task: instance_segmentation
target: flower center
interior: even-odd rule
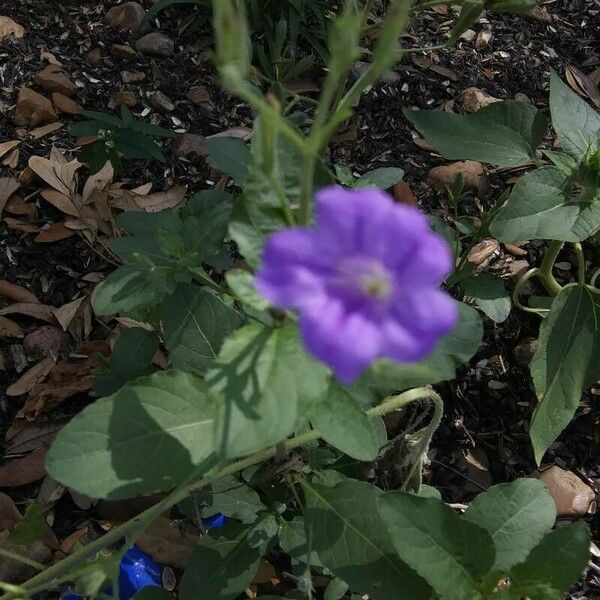
[[[344,287],[356,290],[364,296],[377,300],[383,300],[387,299],[391,296],[393,289],[391,275],[381,262],[371,258],[354,257],[343,260],[339,268],[339,276]]]

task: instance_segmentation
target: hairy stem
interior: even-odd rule
[[[188,496],[190,492],[207,486],[226,475],[232,475],[275,456],[278,447],[272,447],[230,464],[214,475],[202,478],[197,481],[180,486],[159,502],[130,520],[114,528],[101,537],[93,541],[78,551],[33,577],[17,590],[9,590],[1,596],[0,600],[14,600],[26,593],[51,589],[68,579],[65,575],[72,572],[85,561],[103,549],[117,542],[126,536],[134,536],[146,527],[161,514]],[[365,412],[370,417],[381,416],[398,409],[412,402],[425,398],[432,398],[432,390],[425,388],[416,388],[395,396],[383,403]],[[290,451],[320,438],[322,433],[315,429],[289,439],[283,443],[285,451]]]
[[[586,278],[585,258],[581,243],[574,244],[574,249],[576,256],[577,260],[578,274],[578,283],[584,286]]]
[[[45,565],[39,562],[11,551],[5,548],[0,547],[0,555],[10,560],[24,564],[36,569],[42,571],[47,567]]]
[[[542,261],[538,274],[542,283],[548,292],[553,296],[558,295],[562,289],[562,287],[554,277],[552,270],[558,255],[563,246],[563,242],[555,240],[551,242]]]

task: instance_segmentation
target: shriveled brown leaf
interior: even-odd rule
[[[165,518],[158,518],[138,537],[136,542],[142,551],[147,553],[157,562],[179,569],[184,569],[190,557],[194,547],[200,538],[193,535],[184,535],[178,528],[173,526],[170,520]]]
[[[0,216],[4,209],[6,203],[11,196],[20,186],[19,181],[12,177],[0,177]]]
[[[28,223],[19,220],[12,217],[7,217],[3,220],[9,228],[14,230],[18,230],[27,233],[39,233],[39,228]]]
[[[21,458],[14,459],[0,467],[0,487],[9,487],[25,485],[36,481],[43,478],[46,474],[44,463],[45,457],[49,448],[49,444],[43,444],[41,447]]]
[[[75,317],[82,303],[86,298],[85,296],[66,304],[58,308],[54,308],[52,312],[65,332],[67,330],[71,322]]]
[[[18,314],[27,316],[50,323],[54,323],[55,319],[52,311],[52,307],[48,305],[37,303],[27,303],[21,302],[19,303],[15,303],[0,309],[0,315],[5,315]]]
[[[541,481],[545,484],[556,505],[557,515],[560,517],[577,518],[596,511],[596,507],[595,500],[596,496],[593,489],[574,473],[563,469],[556,465],[552,466],[542,471],[539,477]]]
[[[55,364],[54,358],[47,357],[23,373],[16,382],[15,382],[6,389],[6,396],[17,396],[25,394],[32,390],[36,383],[43,381]]]
[[[280,581],[272,564],[268,561],[262,558],[260,561],[258,570],[252,581],[253,584],[262,584],[271,583],[276,584]]]
[[[71,196],[74,191],[74,179],[76,171],[83,165],[76,160],[74,160],[63,164],[57,160],[48,159],[37,156],[32,156],[29,160],[28,165],[39,177],[55,189],[61,192],[67,196]]]
[[[469,252],[467,258],[468,262],[477,266],[482,265],[491,259],[500,250],[500,245],[498,241],[492,238],[487,238],[475,245]]]
[[[69,535],[61,542],[60,549],[64,554],[69,554],[76,544],[86,535],[87,531],[87,527],[82,527]]]
[[[184,200],[186,192],[186,188],[183,186],[176,186],[164,192],[158,192],[145,196],[140,196],[135,198],[137,205],[146,212],[150,213],[154,213],[179,206]]]
[[[59,361],[53,368],[45,380],[35,385],[31,391],[22,409],[17,413],[17,417],[31,420],[36,419],[39,415],[48,413],[68,398],[80,393],[88,392],[92,386],[94,377],[93,371],[100,366],[98,355],[106,356],[110,355],[110,348],[106,341],[90,341],[82,345],[77,353],[86,358],[80,362],[75,362],[69,358]]]
[[[3,165],[11,169],[15,169],[18,165],[20,154],[19,148],[15,148],[6,156],[2,162]]]
[[[6,433],[4,445],[6,454],[12,454],[30,452],[39,448],[44,444],[50,445],[56,434],[65,422],[58,421],[39,423],[32,423],[21,420],[16,420]]]
[[[39,139],[64,127],[64,123],[60,122],[54,122],[34,129],[29,131],[29,137],[35,140]]]
[[[0,492],[0,531],[10,530],[12,526],[23,518],[19,510],[10,496]]]
[[[474,192],[479,196],[485,196],[489,190],[489,182],[487,172],[482,163],[476,161],[469,160],[465,161],[460,161],[435,167],[428,172],[426,182],[438,192],[452,187],[457,176],[462,174],[464,181],[465,187]]]
[[[64,213],[72,216],[79,217],[80,213],[77,207],[69,196],[61,192],[54,189],[46,188],[40,192],[41,196],[47,201],[59,210]]]
[[[464,110],[468,112],[475,112],[492,104],[500,101],[500,99],[494,97],[482,90],[475,87],[470,87],[462,91],[459,97],[459,101]]]
[[[10,140],[12,141],[8,141],[0,143],[0,158],[12,150],[20,144],[22,142],[19,140]]]
[[[597,108],[600,108],[600,89],[587,75],[572,65],[567,65],[565,69],[565,76],[569,84],[574,90],[582,95],[586,96],[594,103]]]
[[[18,324],[4,316],[0,316],[0,338],[14,337],[17,338],[23,337],[23,332],[21,328]]]
[[[37,210],[34,203],[27,202],[17,195],[13,194],[6,203],[5,211],[12,214],[21,216],[25,215],[33,219],[37,214]]]
[[[82,193],[82,197],[83,203],[86,203],[94,190],[105,190],[113,180],[114,174],[114,169],[110,161],[106,161],[105,165],[99,171],[88,178],[84,186]]]
[[[232,137],[240,139],[244,141],[249,141],[252,137],[252,130],[246,127],[240,127],[233,127],[209,136],[209,138],[228,137]]]
[[[418,206],[417,198],[412,191],[408,183],[402,180],[393,185],[392,194],[395,200],[398,202],[412,206]]]
[[[41,230],[39,234],[36,236],[35,241],[41,243],[51,243],[62,240],[74,235],[74,231],[65,226],[65,222],[58,222],[53,224],[49,227]]]
[[[33,303],[40,303],[39,299],[30,291],[24,287],[16,284],[14,284],[2,279],[0,282],[0,295],[16,302]]]

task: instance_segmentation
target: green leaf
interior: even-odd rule
[[[8,541],[17,544],[28,544],[35,541],[44,539],[49,533],[49,527],[44,517],[44,509],[42,505],[35,503],[27,506],[23,519],[15,523],[8,537]]]
[[[124,331],[118,338],[113,350],[107,370],[97,374],[94,380],[94,391],[99,395],[104,396],[115,392],[129,381],[139,376],[149,374],[152,369],[152,359],[160,342],[156,332],[136,327]]]
[[[221,171],[231,176],[237,186],[242,186],[245,184],[251,159],[250,149],[243,141],[237,138],[219,136],[206,138],[206,145],[208,153],[208,159],[211,164]]]
[[[507,101],[495,102],[479,110],[475,114],[475,118],[480,119],[483,126],[488,120],[501,124],[518,133],[527,142],[531,149],[537,148],[545,136],[548,126],[548,119],[545,114],[538,110],[531,103],[508,100]]]
[[[530,369],[538,399],[538,405],[534,413],[530,432],[536,460],[539,465],[544,454],[572,418],[579,404],[583,391],[600,379],[600,362],[598,358],[600,351],[600,296],[583,285],[570,285],[562,290],[552,304],[550,313],[543,321],[540,328],[539,345],[530,365]]]
[[[162,306],[162,318],[164,334],[164,342],[168,350],[171,364],[176,368],[202,375],[216,358],[225,338],[231,333],[243,325],[244,321],[241,315],[216,295],[193,284],[180,284],[174,293],[166,299]]]
[[[486,530],[462,518],[443,502],[434,498],[425,498],[402,492],[389,492],[378,499],[379,512],[399,557],[426,579],[444,600],[464,600],[478,597],[479,580],[492,568],[495,553],[493,541]]]
[[[358,187],[375,186],[385,190],[389,188],[402,179],[404,175],[404,171],[402,169],[393,167],[386,167],[375,169],[364,174],[357,180],[355,185]]]
[[[460,13],[450,33],[450,36],[446,42],[448,46],[453,45],[467,29],[468,29],[478,20],[485,8],[485,4],[480,0],[465,0],[462,5]]]
[[[304,483],[306,502],[305,516],[307,537],[312,541],[311,547],[317,553],[322,563],[337,576],[346,581],[353,590],[380,600],[397,600],[400,589],[403,600],[430,599],[431,590],[425,581],[396,556],[386,525],[377,511],[377,500],[383,495],[382,491],[364,482],[346,480],[331,488]]]
[[[346,454],[358,460],[367,461],[375,459],[379,451],[380,445],[379,433],[374,421],[368,417],[351,394],[337,383],[333,381],[324,399],[319,402],[315,403],[309,414],[309,418],[314,427],[320,430],[322,437],[325,441]]]
[[[311,542],[310,546],[311,550],[309,555],[309,544],[307,538],[304,518],[301,516],[296,516],[289,521],[281,520],[279,534],[279,544],[282,550],[292,558],[302,563],[318,567],[323,566]]]
[[[537,586],[546,586],[556,591],[557,597],[566,592],[582,573],[587,564],[589,557],[590,534],[584,522],[580,521],[568,526],[560,528],[545,535],[541,542],[534,548],[523,562],[515,566],[511,572],[515,594],[527,596],[532,600],[545,600],[548,596],[539,595],[534,593]]]
[[[512,482],[500,484],[490,487],[487,491],[480,494],[472,501],[464,515],[465,519],[482,527],[488,531],[495,543],[496,555],[493,567],[506,573],[516,564],[525,560],[531,550],[553,527],[556,515],[555,504],[545,485],[537,479],[518,479]]]
[[[282,441],[293,429],[298,418],[305,415],[315,401],[323,398],[328,385],[329,371],[305,352],[296,327],[289,325],[276,329],[271,329],[254,323],[239,329],[227,338],[216,361],[205,377],[212,389],[224,396],[224,401],[220,405],[215,449],[225,458],[236,458],[247,455]]]
[[[425,359],[419,362],[411,364],[401,364],[388,361],[380,361],[360,380],[368,387],[374,387],[390,392],[453,379],[458,368],[471,359],[480,346],[483,334],[483,330],[480,316],[476,310],[463,303],[459,303],[460,315],[460,320],[454,331],[440,341],[432,353]]]
[[[527,164],[534,156],[534,151],[520,133],[501,123],[484,118],[478,117],[478,112],[466,116],[438,111],[429,111],[404,109],[404,114],[425,137],[427,141],[447,159],[471,159],[507,167]]]
[[[570,154],[579,161],[583,158],[590,147],[597,148],[599,143],[600,127],[600,114],[591,107],[566,85],[560,79],[556,73],[552,71],[550,79],[550,107],[553,126],[557,134],[563,150]]]
[[[336,577],[330,581],[325,590],[323,596],[323,600],[339,600],[345,595],[348,590],[348,584],[344,581]]]
[[[224,275],[227,283],[230,288],[240,301],[257,310],[262,311],[268,309],[269,303],[259,295],[254,286],[254,277],[252,273],[241,269],[234,269],[229,271]]]
[[[99,400],[86,408],[61,429],[46,458],[46,470],[56,480],[94,498],[107,498],[115,500],[172,488],[187,478],[202,465],[208,468],[213,449],[214,413],[214,402],[204,382],[191,374],[170,370],[139,379],[125,386],[111,396]]]
[[[505,321],[509,314],[511,309],[511,300],[505,289],[504,282],[487,274],[483,274],[464,280],[461,284],[466,295],[474,299],[476,304],[489,318],[498,323]]]
[[[561,169],[551,166],[545,166],[528,173],[519,179],[512,191],[506,204],[501,210],[490,226],[490,231],[498,240],[509,243],[530,239],[548,239],[572,242],[582,241],[600,229],[600,201],[591,202],[579,200],[571,195],[571,180]]]
[[[195,548],[189,560],[179,586],[179,600],[198,600],[200,590],[202,600],[233,600],[250,584],[257,571],[264,548],[249,546],[247,538],[247,528],[241,524],[229,522],[227,526],[204,537]]]

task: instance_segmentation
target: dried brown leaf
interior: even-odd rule
[[[578,69],[571,65],[567,65],[565,69],[565,76],[570,86],[577,92],[582,95],[586,96],[595,104],[597,108],[600,108],[600,90],[596,84],[586,75]]]
[[[39,139],[64,127],[64,123],[60,122],[54,122],[34,129],[29,131],[29,137],[35,140]]]
[[[0,338],[12,337],[19,338],[23,337],[23,332],[21,328],[18,324],[4,316],[0,316]]]
[[[36,156],[32,156],[29,160],[28,165],[39,177],[52,187],[57,190],[70,197],[74,191],[75,183],[74,179],[76,171],[83,165],[76,160],[60,164],[62,163],[56,159],[48,159]]]
[[[107,161],[103,167],[99,171],[88,178],[83,188],[82,197],[83,203],[86,203],[93,191],[98,190],[104,191],[112,181],[114,176],[114,169],[110,161]]]
[[[7,217],[3,220],[9,228],[12,229],[21,231],[25,233],[38,233],[40,229],[28,223],[23,222],[17,219],[11,217]]]
[[[40,192],[41,196],[48,202],[62,212],[71,216],[80,217],[80,211],[71,199],[70,197],[61,192],[54,189],[46,188]]]
[[[17,215],[21,216],[26,215],[33,219],[37,216],[37,211],[36,207],[34,203],[27,202],[17,195],[13,194],[9,199],[6,204],[5,208],[6,212]]]
[[[69,325],[75,316],[79,308],[86,297],[85,296],[80,298],[66,304],[61,307],[53,309],[53,313],[59,323],[65,332],[67,330]]]
[[[22,142],[18,140],[11,140],[13,141],[8,141],[1,143],[0,144],[0,157],[2,157],[3,156],[16,147]]]
[[[8,167],[8,168],[15,169],[18,165],[20,154],[20,149],[16,148],[10,152],[3,161],[2,164]]]
[[[25,485],[42,479],[46,474],[44,463],[45,457],[49,448],[49,444],[44,444],[42,447],[21,458],[15,459],[7,463],[0,467],[0,487],[9,487]]]
[[[74,231],[65,226],[65,222],[58,222],[53,224],[49,227],[41,230],[39,234],[36,236],[35,241],[41,243],[51,243],[62,240],[74,235]]]
[[[176,186],[164,192],[158,192],[145,196],[133,197],[139,208],[143,209],[145,212],[154,213],[179,206],[184,201],[186,190],[185,186]]]
[[[53,307],[44,304],[36,303],[26,303],[22,302],[20,303],[15,303],[0,309],[0,315],[4,316],[5,315],[18,314],[27,316],[50,323],[55,323],[55,319],[53,313],[52,314]]]
[[[11,300],[16,302],[35,303],[40,303],[39,299],[30,291],[24,287],[16,284],[14,284],[2,279],[0,282],[0,295]]]
[[[3,531],[11,529],[13,525],[23,519],[22,515],[11,498],[7,495],[1,492],[0,493],[0,531]]]
[[[55,364],[55,360],[49,357],[44,359],[26,371],[11,385],[6,390],[6,396],[17,396],[25,394],[32,390],[36,383],[43,381]]]
[[[2,213],[5,205],[8,200],[11,196],[20,186],[19,181],[12,177],[0,177],[0,216]]]

